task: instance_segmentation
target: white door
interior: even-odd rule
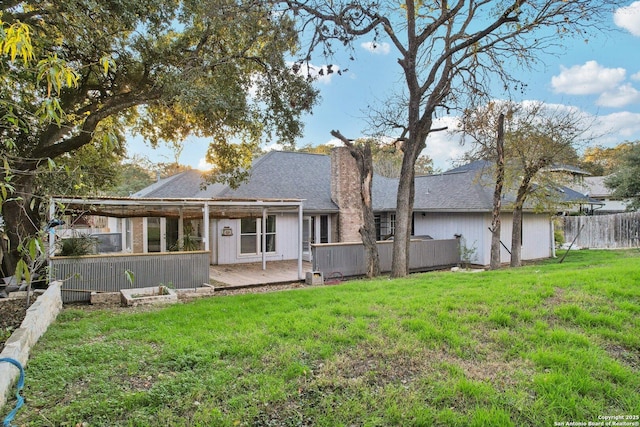
[[[315,243],[315,218],[310,216],[305,216],[303,219],[303,237],[302,241],[303,247],[303,260],[308,261],[312,260],[311,248],[311,244]]]

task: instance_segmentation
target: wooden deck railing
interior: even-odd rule
[[[194,251],[192,252],[176,252],[145,254],[122,254],[94,255],[78,257],[53,257],[50,261],[50,265],[54,279],[64,282],[61,287],[63,302],[70,302],[89,301],[91,292],[116,292],[122,289],[156,286],[162,284],[171,286],[176,289],[196,288],[209,281],[209,273],[210,253],[206,251]],[[132,272],[134,280],[132,285],[127,278],[126,271]]]
[[[334,274],[345,276],[357,276],[366,274],[367,262],[363,243],[335,243],[333,244],[317,244],[312,246],[313,270],[322,272],[325,278],[329,277]],[[460,263],[459,241],[455,239],[447,240],[411,240],[410,249],[409,269],[413,272],[430,270],[442,267],[454,266]],[[382,241],[377,243],[380,260],[380,268],[382,273],[391,271],[393,241]]]

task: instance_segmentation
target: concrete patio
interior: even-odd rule
[[[210,265],[210,283],[216,287],[250,285],[271,284],[293,282],[297,282],[301,281],[298,276],[298,260],[288,260],[286,261],[272,261],[266,263],[266,270],[262,270],[262,262],[237,264],[217,265]],[[303,278],[307,272],[312,271],[312,266],[310,262],[302,262]]]

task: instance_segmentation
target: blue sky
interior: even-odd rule
[[[575,39],[569,39],[571,44],[561,56],[545,56],[536,70],[520,74],[528,85],[521,100],[535,100],[577,108],[594,118],[593,130],[604,135],[593,143],[604,146],[613,146],[625,141],[640,140],[640,1],[632,1],[612,15],[609,24],[612,31],[607,31],[598,38],[591,38],[588,43]],[[298,145],[329,143],[333,140],[329,132],[335,128],[351,139],[360,137],[367,128],[366,111],[368,106],[379,104],[396,88],[402,87],[400,69],[394,49],[382,40],[375,49],[371,49],[371,40],[360,39],[355,46],[355,62],[336,58],[334,68],[349,69],[340,76],[336,73],[318,78],[315,84],[320,91],[321,99],[311,115],[304,115],[304,136],[298,140]],[[434,159],[435,167],[448,169],[452,160],[460,156],[466,148],[460,145],[457,138],[444,131],[429,136],[425,153]],[[179,161],[195,168],[205,168],[204,157],[208,142],[191,136],[187,139]],[[128,150],[129,155],[141,154],[156,162],[173,160],[173,155],[166,149],[152,150],[136,137],[131,139]],[[456,116],[447,116],[439,124],[455,127]]]

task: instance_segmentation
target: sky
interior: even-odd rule
[[[609,30],[589,39],[588,43],[578,39],[569,39],[571,45],[559,56],[540,56],[540,63],[534,71],[519,72],[527,85],[520,101],[533,100],[576,108],[593,119],[593,127],[601,136],[592,143],[609,148],[623,142],[640,140],[640,1],[631,1],[610,16]],[[330,130],[338,130],[350,139],[365,135],[368,126],[366,118],[368,107],[382,104],[386,97],[402,86],[401,68],[397,63],[398,56],[393,47],[383,40],[374,45],[371,40],[362,38],[355,43],[355,61],[337,59],[333,68],[345,71],[340,75],[336,73],[319,77],[314,84],[322,98],[311,114],[303,116],[304,136],[297,141],[297,146],[336,143],[330,135]],[[429,135],[424,153],[432,158],[437,169],[445,170],[470,147],[461,146],[458,138],[445,131]],[[208,143],[204,138],[188,137],[179,161],[194,168],[207,169],[204,159]],[[167,148],[151,149],[139,137],[131,137],[128,147],[129,156],[142,155],[154,162],[171,162],[175,157]],[[440,119],[435,125],[455,127],[457,116],[451,115]],[[264,148],[278,149],[277,145]]]

